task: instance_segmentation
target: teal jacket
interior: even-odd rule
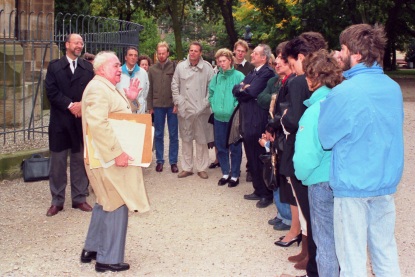
[[[221,68],[216,75],[212,77],[208,87],[209,91],[209,101],[216,120],[223,122],[229,122],[231,116],[234,110],[238,103],[236,99],[232,94],[232,90],[235,85],[241,83],[245,77],[244,74],[236,70],[232,66],[232,68],[224,72]]]
[[[296,135],[295,148],[293,160],[296,178],[301,180],[304,185],[313,185],[322,182],[328,182],[329,178],[331,158],[331,151],[325,150],[322,147],[318,135],[318,122],[320,111],[320,102],[325,99],[327,95],[331,90],[328,87],[324,86],[319,88],[312,94],[310,98],[304,101],[304,105],[308,107],[299,121],[299,127]]]

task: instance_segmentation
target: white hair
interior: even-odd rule
[[[114,57],[114,56],[118,58],[116,55],[116,53],[112,51],[100,51],[95,57],[93,67],[94,67],[94,71],[97,72],[109,59]]]

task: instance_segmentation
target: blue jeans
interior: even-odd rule
[[[310,215],[312,230],[312,238],[317,246],[316,259],[319,277],[335,277],[339,276],[339,265],[336,254],[334,235],[333,217],[334,203],[333,193],[328,182],[321,182],[308,187],[308,194],[310,210]]]
[[[169,164],[177,164],[178,158],[178,150],[179,146],[178,135],[178,123],[177,114],[173,113],[173,107],[169,107],[167,108],[154,108],[154,117],[155,139],[155,143],[156,155],[157,163],[161,163],[164,164],[164,133],[166,117],[167,115],[167,122],[169,134]]]
[[[361,198],[334,198],[334,221],[335,241],[336,251],[341,269],[340,276],[367,276],[366,262],[367,260],[367,249],[369,249],[373,271],[376,277],[400,276],[400,270],[398,260],[397,248],[394,234],[395,230],[395,223],[396,215],[393,195],[384,195],[384,196]]]
[[[291,226],[291,222],[292,218],[290,206],[288,203],[283,203],[280,201],[279,190],[279,189],[273,191],[274,201],[277,208],[277,218],[281,219],[284,224]]]
[[[220,164],[221,170],[223,175],[231,175],[231,177],[239,178],[240,174],[240,166],[242,158],[242,143],[238,143],[237,145],[233,144],[230,145],[229,148],[226,147],[227,141],[226,142],[227,136],[228,122],[222,122],[215,119],[214,122],[214,136],[215,146],[217,149],[217,154],[218,160]],[[228,157],[230,153],[230,158]]]

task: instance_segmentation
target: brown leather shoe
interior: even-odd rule
[[[178,170],[177,164],[172,164],[171,167],[171,172],[174,173],[178,173],[179,169]]]
[[[58,212],[63,210],[63,207],[62,206],[58,206],[52,205],[48,210],[46,214],[46,216],[50,216],[48,217],[56,215]]]
[[[204,171],[199,172],[197,173],[200,178],[204,179],[208,179],[208,174]]]
[[[86,202],[82,202],[84,203],[74,204],[73,203],[72,208],[76,209],[80,209],[82,211],[86,212],[90,212],[92,211],[92,207]]]
[[[183,178],[193,175],[193,172],[183,171],[178,174],[178,178]]]
[[[163,164],[161,163],[157,163],[156,170],[156,172],[162,172],[163,170]]]

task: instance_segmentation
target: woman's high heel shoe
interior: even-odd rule
[[[301,233],[295,237],[291,240],[287,242],[283,242],[282,240],[276,241],[275,240],[274,244],[281,247],[288,247],[292,245],[293,243],[297,242],[297,246],[299,246],[300,242],[302,241],[302,237]]]

